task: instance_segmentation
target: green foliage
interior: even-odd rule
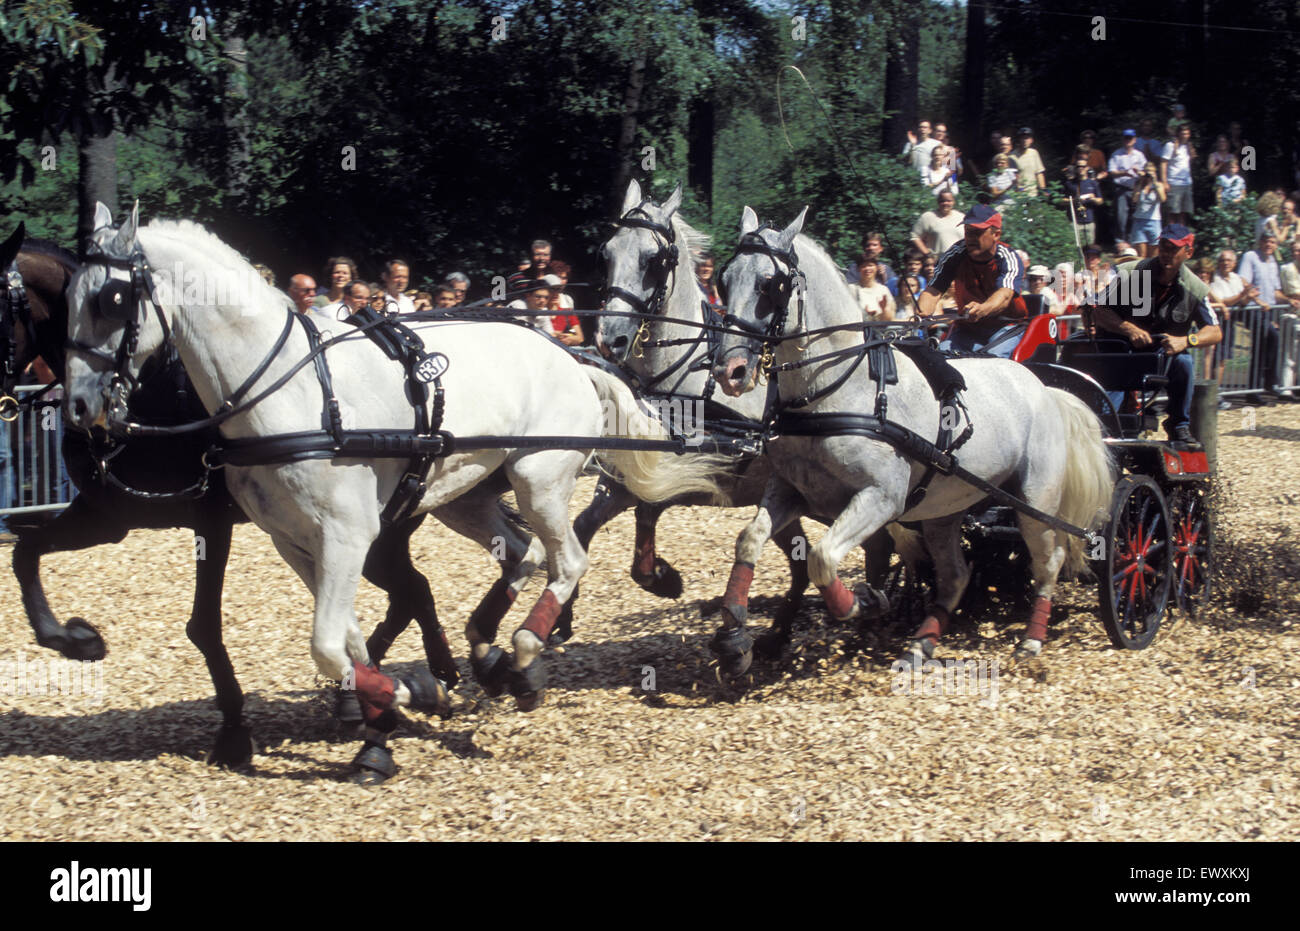
[[[1044,264],[1050,267],[1062,262],[1072,262],[1077,265],[1080,261],[1079,246],[1087,246],[1086,241],[1076,244],[1074,230],[1065,201],[1067,195],[1063,185],[1058,182],[1054,182],[1034,197],[1016,193],[1011,195],[1001,204],[1004,221],[1002,239],[1013,247],[1027,252],[1033,264]]]
[[[1197,233],[1195,252],[1197,256],[1212,255],[1224,248],[1231,248],[1241,253],[1255,247],[1255,229],[1259,216],[1257,209],[1259,196],[1248,192],[1239,203],[1216,206],[1198,213],[1195,218]]]

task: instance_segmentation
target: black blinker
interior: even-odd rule
[[[101,315],[109,320],[126,323],[136,316],[136,307],[133,298],[134,290],[130,281],[118,279],[110,279],[98,292],[98,308]]]

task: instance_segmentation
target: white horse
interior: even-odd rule
[[[753,210],[744,208],[740,252],[724,274],[732,315],[747,329],[785,339],[774,348],[782,404],[812,397],[811,403],[793,406],[781,422],[790,427],[768,443],[774,473],[756,517],[740,536],[727,599],[747,589],[762,543],[776,530],[805,512],[834,518],[826,535],[808,552],[809,572],[835,618],[845,619],[868,613],[836,575],[844,554],[891,521],[918,521],[936,572],[936,596],[904,657],[916,664],[930,657],[971,576],[961,552],[961,517],[987,494],[956,476],[935,474],[920,502],[908,499],[927,471],[925,466],[872,435],[792,435],[811,423],[804,414],[873,414],[879,385],[860,356],[865,349],[861,331],[848,329],[808,336],[809,331],[861,322],[860,310],[842,285],[842,275],[824,251],[801,232],[807,208],[784,230],[761,227]],[[956,454],[960,465],[982,479],[1016,495],[1041,512],[1087,530],[1108,507],[1114,483],[1113,466],[1094,413],[1069,393],[1045,387],[1028,369],[1007,360],[974,358],[953,362],[965,381],[963,423],[953,425],[959,433],[968,422],[974,431]],[[1018,511],[1019,526],[1032,558],[1033,614],[1018,651],[1036,655],[1042,648],[1058,573],[1081,569],[1085,561],[1082,540]],[[903,353],[891,350],[899,381],[886,387],[887,419],[933,443],[939,436],[941,411],[923,374]],[[759,337],[737,332],[724,336],[714,373],[729,394],[739,394],[753,389],[761,349]],[[730,659],[723,666],[733,673],[748,666],[749,637],[741,627],[719,633]]]
[[[709,238],[689,225],[681,216],[682,191],[680,183],[661,206],[645,196],[634,178],[626,191],[615,233],[602,247],[609,296],[604,309],[640,315],[601,317],[596,344],[650,391],[673,396],[665,405],[670,412],[685,409],[706,399],[718,403],[717,414],[760,424],[764,415],[766,392],[751,392],[736,396],[717,395],[711,369],[714,340],[702,325],[721,325],[722,320],[703,299],[695,274],[699,253],[709,247]],[[671,567],[654,556],[655,522],[668,506],[714,504],[725,507],[747,507],[759,504],[772,472],[766,457],[740,459],[718,475],[722,499],[716,503],[696,494],[653,505],[637,504],[634,578],[656,593],[667,578],[677,578],[674,596],[681,593],[680,578]],[[790,638],[790,629],[808,583],[806,561],[796,557],[804,531],[797,518],[771,535],[788,559],[792,581],[768,631],[756,641],[760,653],[775,655]],[[588,540],[609,519],[637,502],[635,496],[615,483],[603,482],[594,501],[574,525],[581,539]],[[869,576],[883,573],[888,564],[888,538],[883,533],[867,551]],[[746,604],[729,604],[726,610],[747,612]]]
[[[308,354],[308,339],[283,294],[261,283],[249,263],[217,238],[189,221],[157,221],[138,229],[138,207],[118,230],[106,208],[98,206],[93,240],[107,258],[89,260],[69,285],[70,345],[66,410],[72,421],[85,429],[102,417],[125,324],[106,315],[98,299],[110,276],[119,279],[142,258],[151,267],[159,300],[156,310],[142,300],[137,313],[138,341],[123,350],[130,373],[164,341],[164,319],[205,408],[215,413],[268,355],[288,326],[290,337],[249,390],[250,398],[285,374]],[[366,743],[356,761],[361,778],[380,778],[394,771],[384,736],[395,724],[393,706],[411,703],[413,682],[395,682],[371,666],[353,607],[366,552],[380,530],[380,514],[406,470],[406,458],[325,458],[274,465],[227,466],[229,491],[313,592],[315,605],[311,652],[321,674],[356,686],[367,721]],[[513,639],[513,663],[482,637],[473,622],[467,628],[476,673],[499,687],[507,680],[522,709],[534,708],[542,693],[540,653],[557,615],[588,563],[568,523],[568,503],[590,449],[560,448],[522,449],[501,447],[454,452],[435,461],[412,513],[432,511],[441,521],[498,555],[505,544],[509,579],[487,610],[503,614],[533,569],[545,558],[549,583]],[[426,346],[446,356],[444,429],[457,437],[610,436],[621,426],[628,436],[664,437],[661,427],[641,413],[630,390],[597,368],[577,364],[561,347],[529,328],[506,322],[411,322]],[[409,431],[414,418],[403,368],[350,325],[316,319],[331,336],[327,356],[344,429]],[[326,397],[310,363],[279,389],[221,426],[226,440],[321,430]],[[640,496],[653,501],[688,490],[711,492],[713,464],[646,451],[610,451],[600,453]],[[529,543],[496,507],[502,473],[517,496],[519,509],[537,537]]]

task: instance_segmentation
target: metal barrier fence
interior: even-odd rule
[[[1219,396],[1224,397],[1241,396],[1266,392],[1281,394],[1297,388],[1297,362],[1300,357],[1300,318],[1289,304],[1264,307],[1229,308],[1224,329],[1224,341],[1212,351],[1214,359],[1209,370],[1202,361],[1196,370],[1199,375],[1219,382]]]
[[[56,387],[32,404],[23,408],[14,422],[0,424],[0,519],[9,514],[62,509],[70,502],[75,490],[64,468],[61,452],[63,429],[61,411],[62,391]],[[17,387],[15,394],[20,399],[41,389],[40,384]]]

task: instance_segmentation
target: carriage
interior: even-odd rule
[[[1209,600],[1214,564],[1214,527],[1210,465],[1204,449],[1190,449],[1151,436],[1158,428],[1155,399],[1168,380],[1161,372],[1161,355],[1133,350],[1125,339],[1095,338],[1082,331],[1067,337],[1065,325],[1056,316],[1041,314],[1031,318],[1011,358],[1027,366],[1046,385],[1066,390],[1086,403],[1102,423],[1104,440],[1121,470],[1091,563],[1098,582],[1101,619],[1113,645],[1119,649],[1140,650],[1152,643],[1170,607],[1192,617]],[[976,590],[996,589],[1014,594],[1024,591],[1027,557],[1010,507],[998,506],[968,517],[964,525],[974,560]]]

